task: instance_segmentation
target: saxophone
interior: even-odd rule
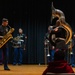
[[[73,32],[71,27],[65,20],[65,16],[63,12],[61,10],[54,8],[53,3],[52,4],[52,10],[51,23],[54,18],[58,18],[58,19],[60,22],[61,26],[65,29],[66,33],[66,34],[65,37],[66,35],[65,41],[67,45],[72,38],[72,33],[73,35],[72,31]]]
[[[12,38],[13,38],[12,34],[11,34],[14,30],[14,28],[10,28],[10,29],[7,34],[3,36],[3,37],[0,41],[0,48],[1,48]]]

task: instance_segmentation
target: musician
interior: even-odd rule
[[[21,65],[22,63],[23,54],[23,50],[25,50],[25,44],[26,46],[25,41],[27,37],[28,36],[25,36],[24,32],[23,34],[23,29],[21,28],[19,28],[19,34],[18,32],[17,37],[20,39],[18,40],[13,40],[15,41],[14,48],[14,54],[13,65],[16,65],[18,62],[18,65]]]
[[[72,64],[71,62],[73,68],[74,66],[75,68],[75,34],[74,32],[72,39],[73,44],[72,49],[73,55],[71,59],[71,60]]]
[[[8,23],[8,19],[4,18],[2,20],[2,25],[0,25],[0,39],[2,39],[5,34],[6,36],[6,34],[9,30]],[[8,44],[6,43],[0,50],[2,50],[4,59],[4,63],[3,61],[4,65],[4,70],[10,70],[7,64],[8,64]]]
[[[50,40],[49,42],[49,38],[52,28],[53,30],[53,26],[48,26],[48,30],[46,34],[45,35],[44,39],[48,46],[45,46],[48,47],[49,46],[49,51],[50,57],[48,58],[48,62],[51,61],[53,61],[54,57],[54,51],[55,53],[54,46],[52,46]],[[47,50],[47,52],[48,52],[48,51]],[[47,55],[48,57],[48,54]],[[47,48],[47,49],[48,49],[48,48]]]
[[[51,32],[50,40],[53,44],[55,46],[56,50],[61,49],[66,49],[67,46],[66,45],[65,40],[66,36],[66,32],[64,28],[62,27],[64,26],[61,26],[60,20],[57,20],[56,23],[56,25],[55,25],[53,30]],[[55,37],[56,38],[53,38],[53,40],[51,38],[54,33]],[[52,41],[54,40],[54,42]]]
[[[48,39],[49,41],[49,36],[51,31],[51,27],[53,26],[48,26],[48,30],[46,34],[45,35],[44,39]]]

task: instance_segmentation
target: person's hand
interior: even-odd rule
[[[25,39],[27,39],[27,36],[25,36]]]
[[[54,31],[58,31],[58,27],[57,26],[54,30]]]
[[[26,46],[24,44],[24,50],[26,50]]]
[[[55,48],[53,45],[52,47],[53,51]]]

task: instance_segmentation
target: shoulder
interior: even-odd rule
[[[25,36],[25,34],[22,34],[22,36]]]

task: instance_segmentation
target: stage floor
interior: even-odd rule
[[[2,64],[1,66],[0,64],[0,75],[42,75],[43,71],[46,69],[47,65],[20,65],[22,66],[17,65],[13,66],[14,65],[8,65],[11,70],[9,71],[5,71]],[[75,68],[73,68],[74,70],[75,72]]]

